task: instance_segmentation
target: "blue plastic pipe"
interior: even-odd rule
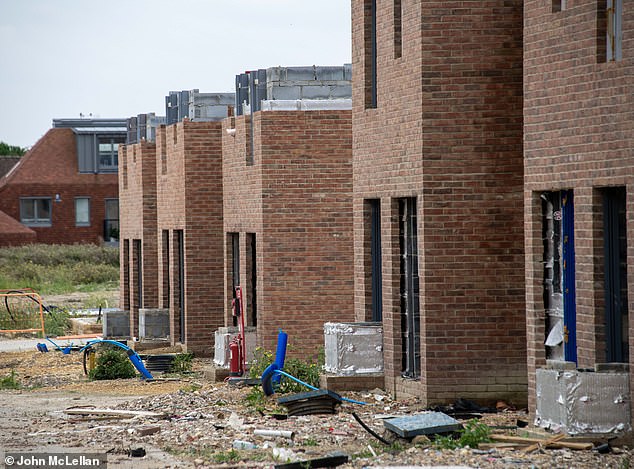
[[[282,370],[284,367],[286,351],[287,348],[288,334],[280,329],[278,335],[277,345],[275,359],[274,363],[277,365],[277,369]],[[281,376],[275,373],[272,378],[273,383],[278,384],[281,382]]]
[[[127,355],[131,362],[135,367],[142,375],[146,379],[153,379],[153,377],[143,364],[141,359],[139,355],[133,350],[129,347],[119,342],[111,340],[103,339],[97,339],[88,342],[80,351],[81,352],[90,347],[98,343],[109,343],[119,347],[126,351]]]

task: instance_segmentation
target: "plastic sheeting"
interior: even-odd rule
[[[375,374],[383,372],[383,331],[380,323],[325,323],[324,327],[325,345],[325,370],[330,373],[341,375]]]
[[[629,385],[629,373],[621,372],[585,372],[573,370],[538,369],[536,373],[536,394],[537,400],[535,425],[554,430],[563,430],[570,434],[603,434],[627,432],[631,430],[630,419],[631,411]]]

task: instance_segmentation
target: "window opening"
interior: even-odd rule
[[[364,61],[365,89],[365,109],[377,108],[377,40],[376,35],[377,29],[376,25],[377,21],[376,4],[376,0],[365,0],[364,3]]]
[[[629,335],[627,271],[626,191],[623,187],[606,189],[603,193],[603,222],[604,244],[604,270],[605,274],[604,283],[606,334],[606,362],[629,363]]]
[[[232,300],[236,300],[236,287],[240,286],[240,250],[239,233],[231,233],[232,257]],[[233,320],[233,326],[237,326],[237,318],[234,316],[232,316]]]
[[[401,324],[402,342],[402,376],[406,378],[419,379],[421,366],[420,355],[420,316],[418,264],[416,199],[412,198],[399,199],[399,239],[401,260],[400,265]]]
[[[382,321],[382,264],[381,239],[381,218],[380,199],[369,200],[370,212],[370,246],[371,268],[371,295],[372,321],[378,322]]]
[[[398,58],[402,57],[402,0],[394,0],[393,4],[394,24],[394,58]]]
[[[118,241],[120,236],[119,215],[119,198],[113,198],[111,199],[105,199],[105,207],[104,230],[104,239],[112,241]]]

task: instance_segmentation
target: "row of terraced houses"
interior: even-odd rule
[[[196,109],[182,110],[194,95],[171,94],[166,101],[167,122],[156,126],[153,138],[131,140],[119,149],[119,193],[121,212],[121,307],[130,311],[131,335],[138,333],[140,309],[155,308],[169,311],[169,338],[196,353],[208,353],[215,330],[232,325],[231,305],[236,285],[244,287],[247,324],[255,329],[258,344],[272,350],[280,327],[290,334],[291,354],[310,357],[324,344],[324,323],[381,324],[383,386],[394,395],[417,395],[427,404],[457,399],[526,401],[540,424],[566,426],[569,431],[623,431],[631,428],[630,330],[628,262],[634,255],[627,236],[634,228],[633,80],[634,12],[621,0],[508,0],[427,2],[403,0],[352,0],[352,66],[268,68],[237,75],[235,95],[212,94],[214,114],[196,116]]]

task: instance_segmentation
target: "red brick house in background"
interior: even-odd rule
[[[419,395],[424,403],[452,401],[459,397],[482,400],[506,398],[521,402],[526,399],[526,341],[523,262],[522,77],[522,1],[469,2],[469,8],[462,8],[465,2],[400,2],[377,0],[354,0],[352,4],[353,96],[353,122],[355,301],[356,320],[383,321],[385,389],[396,394]]]
[[[0,210],[28,229],[21,231],[27,234],[20,240],[15,237],[17,226],[4,217],[5,222],[0,224],[0,235],[0,245],[23,244],[35,242],[53,244],[100,243],[118,240],[118,189],[117,178],[118,158],[117,154],[118,144],[125,142],[125,119],[54,119],[52,128],[42,137],[0,181]]]
[[[531,410],[542,424],[555,423],[570,432],[579,431],[574,422],[586,424],[584,431],[613,431],[620,419],[631,422],[631,403],[634,398],[631,369],[634,364],[631,346],[634,333],[631,311],[634,288],[632,238],[634,228],[634,122],[632,118],[634,78],[634,10],[623,8],[620,0],[604,2],[525,2],[524,55],[524,149],[525,183],[524,187],[529,401]],[[563,380],[580,393],[576,396],[557,387]],[[578,396],[604,396],[580,407]],[[572,421],[557,421],[571,409],[575,412]]]
[[[280,327],[289,334],[289,355],[308,357],[316,355],[324,343],[324,323],[331,321],[345,322],[353,320],[352,158],[351,91],[350,65],[335,67],[277,67],[249,72],[236,77],[236,116],[224,120],[222,136],[222,163],[225,246],[225,325],[232,326],[231,303],[236,285],[242,286],[245,299],[246,325],[257,327],[257,344],[268,350],[274,350]]]

